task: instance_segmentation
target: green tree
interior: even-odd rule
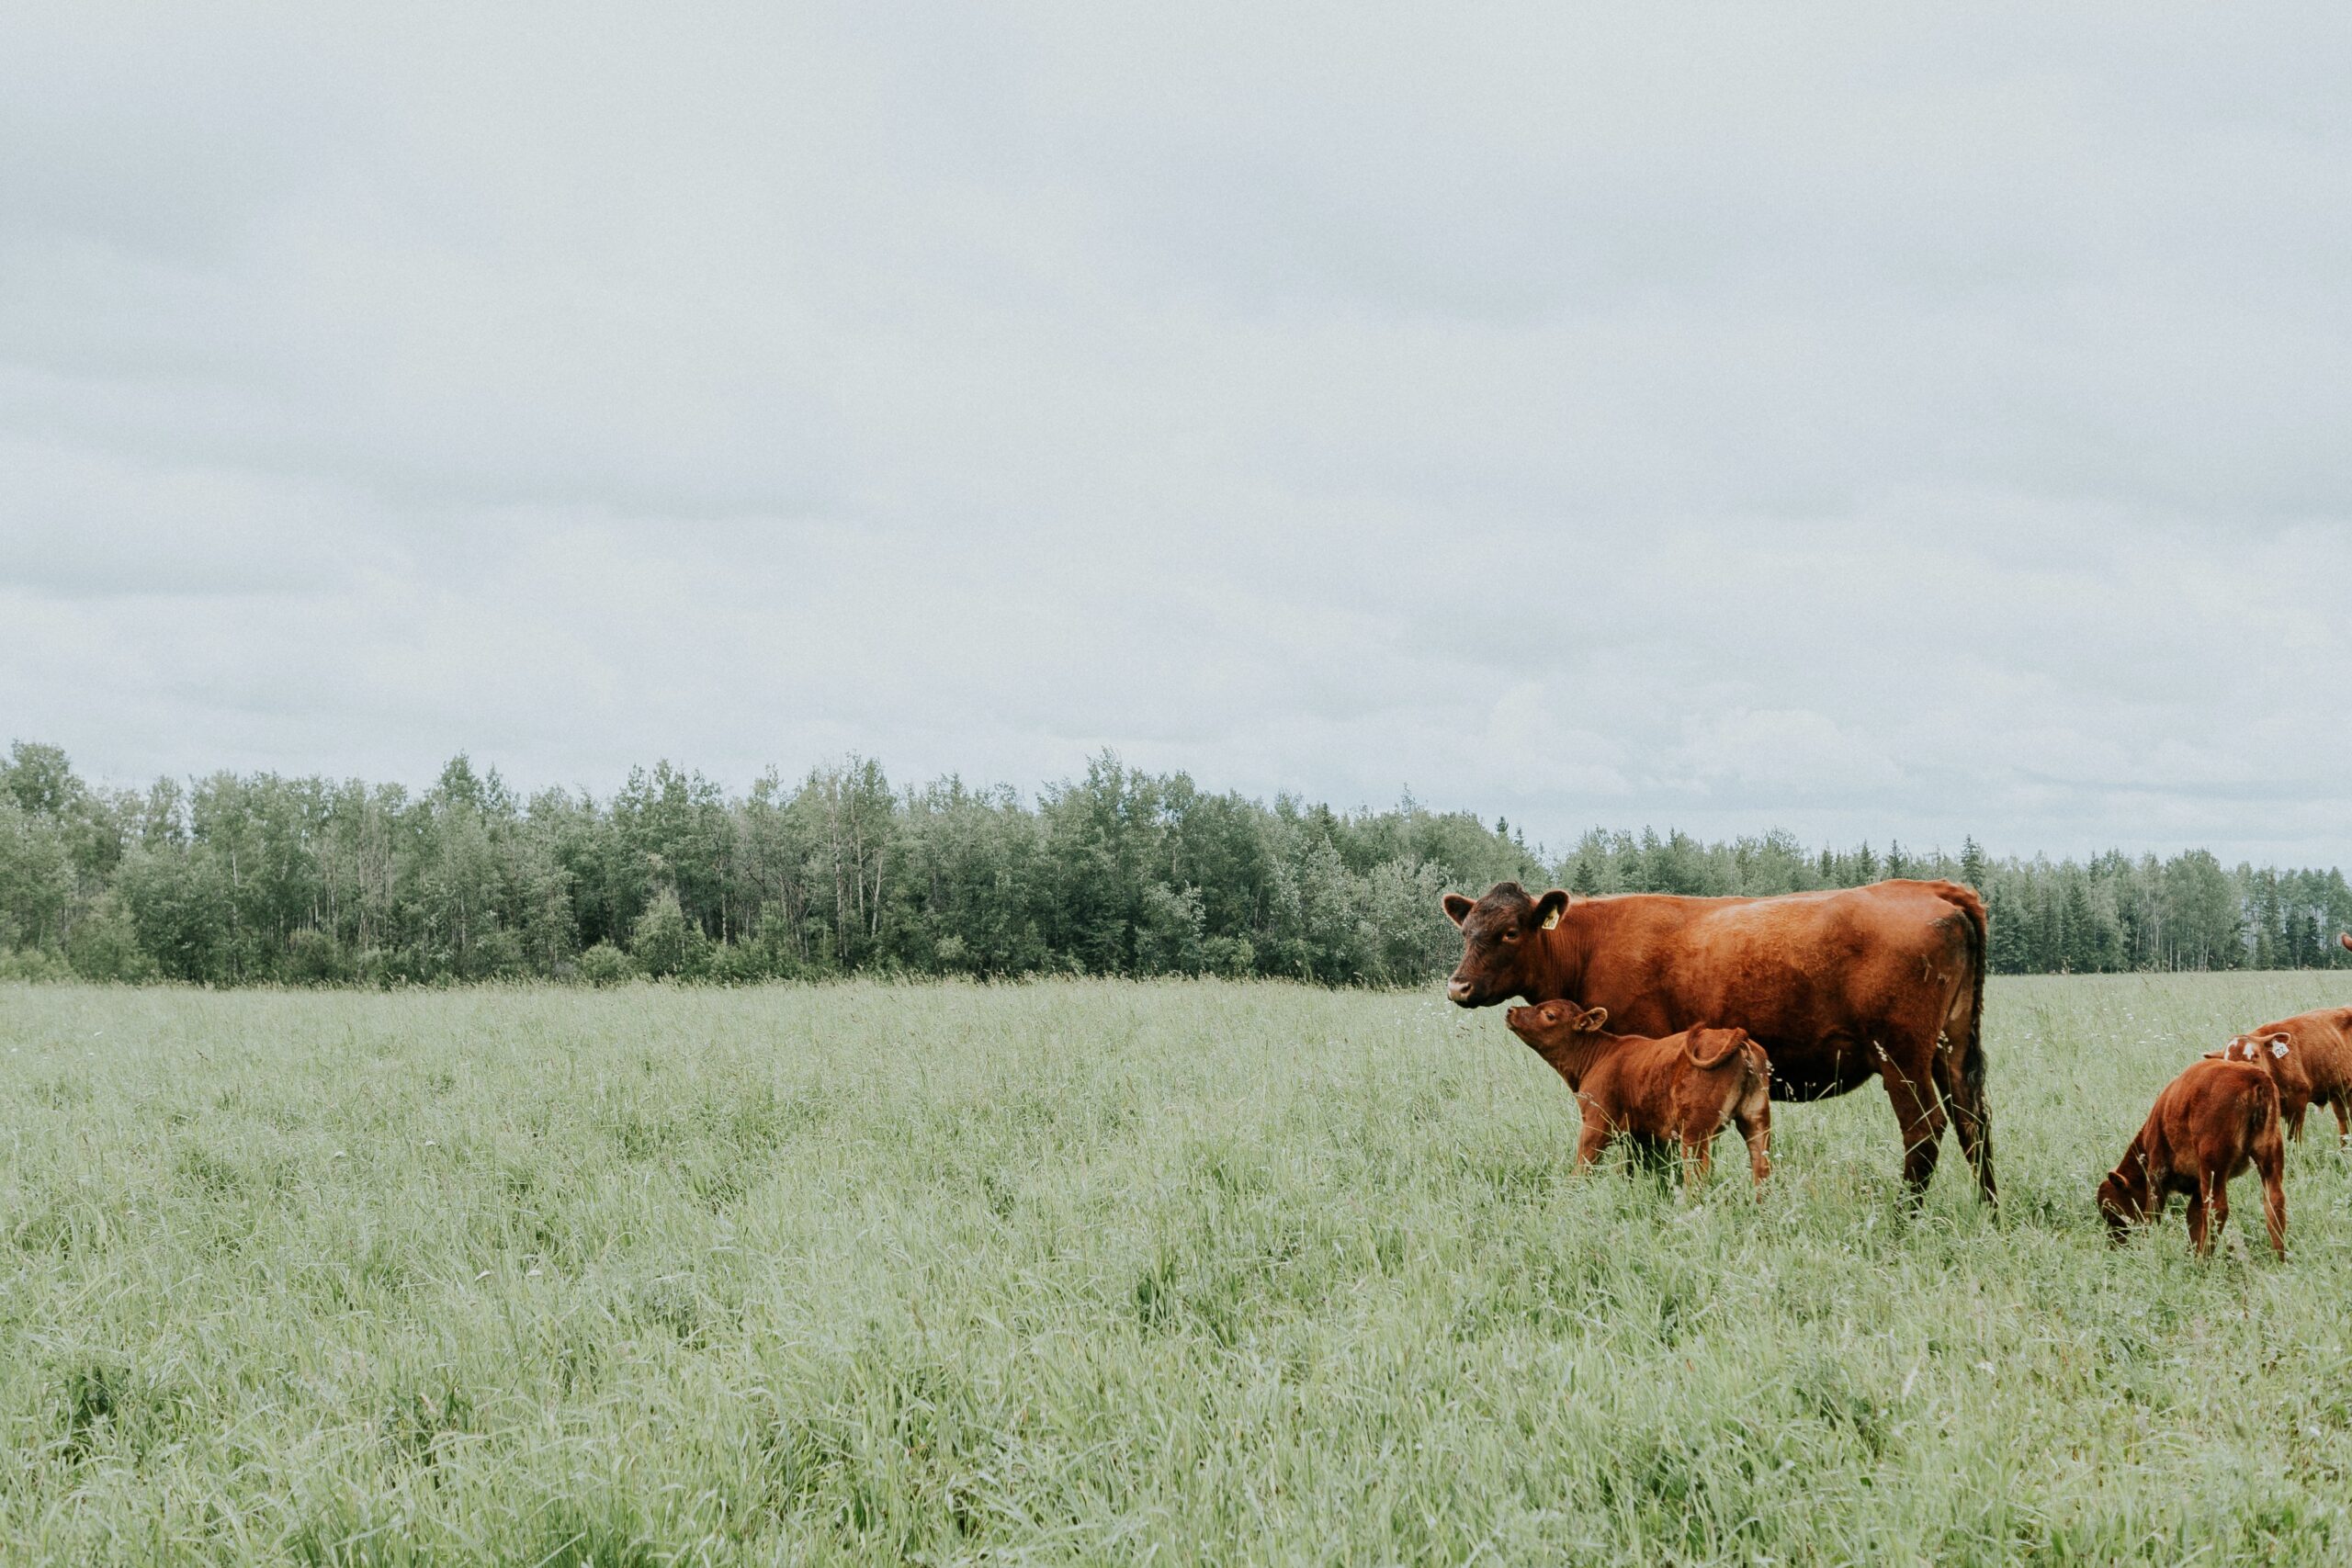
[[[675,892],[664,887],[639,916],[633,927],[630,956],[644,972],[657,977],[700,978],[709,961],[711,942],[699,925],[686,917]]]

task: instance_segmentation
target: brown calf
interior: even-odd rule
[[[2115,1241],[2122,1241],[2130,1224],[2157,1222],[2175,1193],[2188,1196],[2188,1226],[2193,1247],[2199,1256],[2208,1254],[2228,1216],[2227,1182],[2252,1166],[2260,1172],[2266,1221],[2271,1243],[2280,1258],[2285,1258],[2285,1204],[2281,1181],[2283,1153],[2278,1089],[2267,1071],[2245,1061],[2205,1057],[2194,1062],[2161,1091],[2143,1127],[2098,1189],[2097,1202]]]
[[[1651,1148],[1672,1139],[1679,1142],[1688,1184],[1709,1174],[1713,1144],[1725,1126],[1736,1122],[1748,1148],[1753,1178],[1759,1190],[1770,1171],[1770,1064],[1764,1051],[1741,1030],[1696,1028],[1660,1039],[1602,1032],[1606,1010],[1587,1010],[1563,999],[1508,1010],[1509,1027],[1561,1075],[1577,1096],[1583,1122],[1576,1157],[1579,1166],[1592,1165],[1607,1144],[1621,1133]]]
[[[2352,1007],[2315,1010],[2262,1025],[2210,1055],[2253,1061],[2268,1070],[2279,1090],[2282,1114],[2290,1137],[2300,1140],[2306,1113],[2312,1104],[2332,1107],[2338,1124],[2340,1144],[2352,1136]]]

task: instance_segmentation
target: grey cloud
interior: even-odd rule
[[[1504,11],[1193,9],[1159,15],[798,8],[647,20],[640,11],[98,14],[80,6],[13,21],[0,91],[0,713],[118,778],[229,764],[421,778],[461,745],[523,782],[602,784],[662,753],[736,781],[846,750],[1034,787],[1103,744],[1220,787],[1478,806],[1560,841],[1593,821],[2080,851],[2111,842],[2342,862],[2352,788],[2311,738],[2338,727],[2352,512],[2346,24],[2167,11],[2133,26],[2052,13]]]

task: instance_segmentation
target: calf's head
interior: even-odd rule
[[[1568,1043],[1577,1034],[1599,1031],[1608,1021],[1606,1009],[1585,1010],[1567,1000],[1553,1000],[1535,1005],[1509,1009],[1505,1020],[1513,1032],[1532,1046],[1553,1047]]]
[[[2097,1202],[2112,1241],[2122,1243],[2131,1226],[2145,1219],[2150,1192],[2144,1172],[2134,1170],[2135,1157],[2127,1155],[2126,1162],[2109,1172],[2098,1188]]]
[[[1446,915],[1464,931],[1464,956],[1447,984],[1448,999],[1464,1008],[1486,1007],[1532,991],[1544,979],[1542,933],[1557,926],[1570,896],[1556,888],[1533,898],[1516,882],[1498,883],[1476,901],[1450,891],[1442,899]]]
[[[2243,1062],[2267,1066],[2272,1061],[2287,1057],[2290,1051],[2291,1036],[2284,1032],[2259,1035],[2241,1035],[2233,1038],[2220,1050],[2204,1054],[2207,1057]]]

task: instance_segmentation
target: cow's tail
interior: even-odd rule
[[[1958,1052],[1956,1096],[1951,1110],[1986,1201],[1996,1201],[1991,1133],[1985,1088],[1986,1056],[1984,1043],[1984,1000],[1989,960],[1988,919],[1984,901],[1976,889],[1956,883],[1939,882],[1932,886],[1963,916],[1969,950],[1971,998],[1964,1039],[1952,1042]]]
[[[1967,918],[1973,970],[1970,1020],[1965,1055],[1961,1065],[1962,1078],[1982,1094],[1985,1079],[1985,1054],[1983,1040],[1983,1018],[1986,975],[1989,964],[1988,915],[1983,899],[1973,889],[1957,888],[1963,897],[1953,898]]]

